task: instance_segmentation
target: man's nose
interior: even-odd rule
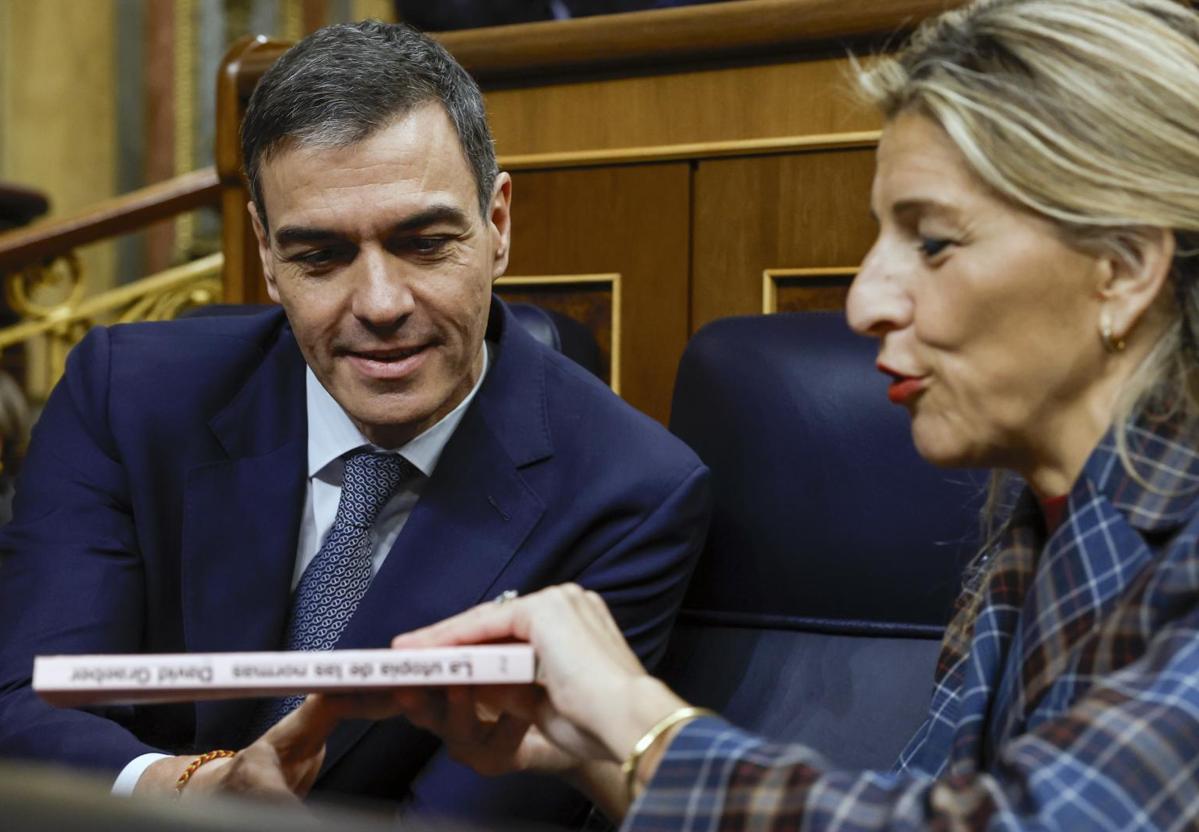
[[[859,271],[851,286],[847,301],[847,318],[852,329],[861,335],[880,337],[893,330],[905,327],[911,322],[912,302],[896,262],[899,258],[888,255],[884,246],[876,243],[863,261]]]
[[[353,303],[354,315],[365,324],[373,328],[386,328],[395,326],[413,311],[415,303],[403,262],[385,251],[367,249],[361,253]]]

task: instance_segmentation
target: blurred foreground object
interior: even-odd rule
[[[0,762],[0,812],[6,832],[43,832],[47,830],[86,830],[90,832],[148,832],[168,829],[178,832],[303,832],[337,829],[341,832],[394,832],[396,827],[392,816],[339,808],[257,803],[242,800],[210,798],[202,802],[181,801],[171,798],[158,799],[114,797],[109,794],[110,781],[86,777],[65,769]],[[405,828],[417,832],[470,832],[467,826],[405,821]]]

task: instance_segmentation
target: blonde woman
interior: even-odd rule
[[[571,778],[629,830],[709,828],[898,829],[1179,829],[1199,827],[1199,406],[1196,384],[1199,304],[1199,20],[1187,6],[1164,0],[990,0],[945,15],[925,25],[903,53],[862,74],[862,85],[886,116],[871,199],[880,232],[849,295],[849,322],[879,342],[879,369],[891,377],[890,399],[910,411],[914,441],[923,457],[944,466],[986,466],[1020,475],[1027,488],[980,563],[945,637],[928,718],[890,773],[837,771],[808,748],[773,744],[690,707],[641,668],[598,597],[569,586],[478,609],[395,640],[396,646],[439,645],[516,638],[533,643],[540,659],[540,686],[500,692],[399,693],[390,705],[443,735],[452,752],[486,772],[536,768]],[[314,699],[296,719],[330,706]]]

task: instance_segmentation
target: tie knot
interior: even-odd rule
[[[346,457],[341,498],[338,509],[338,521],[363,528],[371,527],[382,508],[402,484],[416,473],[416,469],[402,455],[364,451],[358,451]]]

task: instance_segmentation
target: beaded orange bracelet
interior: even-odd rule
[[[217,759],[234,757],[237,752],[229,750],[213,750],[201,755],[192,761],[176,780],[175,787],[177,794],[181,795],[184,788],[198,769],[205,764]]]

